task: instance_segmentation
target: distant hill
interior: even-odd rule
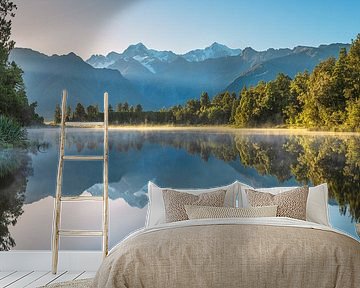
[[[73,53],[62,56],[47,56],[38,52],[29,49],[15,48],[10,55],[10,61],[15,61],[24,71],[24,79],[27,95],[30,102],[37,101],[38,105],[37,112],[47,119],[52,119],[56,103],[60,103],[61,99],[61,92],[65,87],[69,93],[69,97],[68,101],[70,105],[75,106],[78,101],[86,105],[98,103],[101,109],[103,101],[103,92],[108,91],[110,95],[109,102],[115,104],[121,101],[127,101],[132,104],[140,103],[147,103],[146,99],[142,99],[141,95],[129,80],[124,78],[119,71],[107,69],[95,69]]]
[[[204,49],[193,50],[183,55],[178,55],[170,51],[159,51],[145,47],[142,43],[130,46],[122,53],[112,52],[107,55],[93,55],[86,62],[74,54],[48,56],[29,49],[17,48],[11,52],[10,59],[15,61],[24,71],[24,79],[29,100],[38,102],[38,112],[48,119],[52,119],[55,105],[60,102],[60,93],[63,88],[68,88],[70,96],[69,100],[73,107],[78,101],[86,105],[102,102],[103,91],[108,91],[110,95],[110,103],[114,105],[120,102],[128,101],[131,105],[140,103],[147,110],[156,110],[162,108],[185,103],[189,99],[198,98],[203,91],[207,91],[211,96],[225,90],[238,93],[244,85],[255,85],[261,80],[269,81],[275,78],[278,73],[282,72],[292,77],[297,73],[306,70],[310,71],[321,61],[331,56],[337,57],[340,49],[344,47],[348,48],[349,44],[338,44],[322,45],[318,47],[309,47],[299,46],[292,49],[269,49],[265,51],[257,51],[249,47],[242,49],[232,49],[221,44],[215,43]]]
[[[311,47],[303,47],[299,46],[293,49],[292,52],[282,57],[275,58],[267,61],[262,62],[253,66],[250,70],[245,72],[236,79],[228,86],[224,89],[231,91],[240,91],[245,86],[249,86],[256,85],[260,80],[269,81],[274,79],[278,73],[283,73],[293,78],[298,73],[307,70],[311,72],[318,63],[330,57],[337,57],[339,52],[342,47],[348,48],[351,46],[347,44],[332,44],[330,45],[322,45],[317,48]]]

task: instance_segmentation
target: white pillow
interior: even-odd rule
[[[312,222],[328,226],[330,227],[328,211],[328,188],[326,183],[313,187],[309,187],[309,192],[307,201],[306,212],[306,220]],[[240,185],[239,198],[239,207],[249,207],[245,190],[251,187],[243,183],[239,183]],[[251,189],[261,192],[265,192],[270,193],[275,195],[293,189],[297,187],[274,187],[272,188],[260,188],[256,189],[252,188]]]
[[[226,207],[235,207],[236,199],[239,189],[240,183],[237,181],[229,185],[225,186],[206,189],[186,189],[160,188],[155,184],[149,181],[148,186],[148,195],[149,199],[147,215],[146,220],[145,227],[151,227],[159,224],[166,223],[165,218],[165,208],[163,198],[162,191],[171,189],[180,192],[184,192],[196,195],[221,190],[226,190],[224,205]]]

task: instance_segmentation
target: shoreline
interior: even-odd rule
[[[116,131],[166,131],[203,132],[209,132],[243,134],[250,134],[273,135],[315,135],[344,136],[360,136],[360,132],[325,131],[319,130],[310,130],[307,128],[278,128],[274,127],[270,128],[238,128],[230,126],[218,125],[213,126],[208,125],[200,126],[183,126],[161,125],[109,125],[109,130]],[[26,129],[57,129],[61,127],[58,125],[47,125],[44,127],[29,127]],[[97,130],[102,130],[103,128],[94,126],[92,127],[69,127],[68,129]]]

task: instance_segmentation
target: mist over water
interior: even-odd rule
[[[360,137],[355,135],[344,135],[336,136],[326,135],[266,134],[246,132],[214,131],[158,131],[138,130],[134,131],[110,130],[109,146],[110,152],[109,163],[110,227],[110,248],[132,231],[144,225],[147,206],[147,182],[152,181],[160,186],[178,188],[204,188],[225,185],[237,180],[257,188],[277,186],[316,185],[327,181],[329,188],[329,197],[331,222],[334,226],[354,236],[356,235],[354,222],[360,220]],[[0,250],[12,249],[45,250],[50,249],[53,200],[56,182],[59,131],[55,129],[29,129],[29,138],[43,144],[30,151],[1,150],[0,181],[0,235]],[[63,195],[79,195],[83,193],[102,195],[102,162],[66,162],[64,169]],[[68,204],[64,203],[62,225],[67,228],[82,229],[95,229],[101,226],[101,205],[94,203]],[[103,135],[101,130],[85,130],[69,129],[67,135],[65,154],[75,154],[92,155],[102,154]],[[101,246],[99,239],[81,240],[75,239],[66,239],[61,242],[61,249],[70,249],[99,250]]]

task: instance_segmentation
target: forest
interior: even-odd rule
[[[178,105],[157,111],[143,111],[141,104],[132,107],[126,102],[117,104],[115,109],[109,105],[109,119],[111,124],[128,124],[133,125],[146,124],[191,125],[232,125],[236,127],[300,127],[327,130],[352,131],[360,131],[360,33],[347,52],[345,48],[340,51],[337,59],[331,58],[325,60],[318,64],[312,72],[305,71],[297,74],[293,79],[286,75],[281,73],[274,80],[267,82],[261,81],[254,87],[244,87],[239,93],[227,91],[218,94],[211,99],[207,92],[203,92],[198,99],[190,99],[183,105]],[[101,120],[102,116],[97,105],[90,105],[86,108],[79,102],[72,113],[72,107],[67,107],[67,121]],[[54,117],[55,123],[59,123],[61,116],[60,106],[57,104]]]

